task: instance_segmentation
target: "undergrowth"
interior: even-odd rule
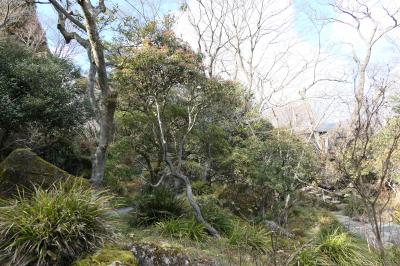
[[[109,205],[110,197],[104,192],[99,192],[82,185],[82,183],[77,181],[68,182],[55,185],[47,190],[38,187],[28,196],[21,192],[17,198],[0,201],[0,265],[62,265],[85,253],[103,245],[105,241],[110,239],[112,228],[109,215]]]

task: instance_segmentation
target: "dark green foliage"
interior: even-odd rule
[[[263,202],[262,199],[266,196],[271,195],[272,191],[267,188],[263,188],[259,186],[255,186],[247,183],[238,183],[234,184],[229,184],[219,189],[217,195],[223,207],[227,208],[240,217],[255,218],[261,212],[262,208],[267,209],[271,206],[272,200],[267,201]]]
[[[162,221],[157,223],[157,228],[160,232],[162,234],[166,236],[170,236],[176,238],[186,238],[194,240],[200,242],[206,239],[207,235],[205,228],[202,224],[197,223],[195,219],[169,219],[171,220]]]
[[[55,130],[69,130],[81,124],[85,119],[87,114],[83,100],[84,92],[77,87],[75,81],[79,76],[79,72],[68,62],[49,55],[36,55],[25,48],[9,42],[0,42],[0,102],[2,102],[2,107],[0,110],[0,124],[3,129],[8,130],[17,131],[25,129],[30,125],[44,129],[49,133]]]
[[[23,193],[17,198],[1,201],[0,224],[0,264],[23,265],[62,265],[67,263],[87,252],[100,246],[111,237],[111,228],[108,205],[110,198],[105,192],[96,191],[85,186],[80,182],[70,180],[66,182],[56,185],[47,190],[37,187],[30,198],[25,197]]]
[[[311,146],[300,140],[293,134],[284,130],[274,129],[263,135],[257,136],[251,136],[243,140],[242,144],[232,152],[231,157],[227,158],[226,163],[232,165],[236,173],[237,179],[251,179],[255,184],[267,186],[283,196],[294,191],[297,186],[302,183],[298,179],[308,182],[314,177],[317,169],[316,158]]]
[[[46,160],[60,168],[75,176],[81,176],[85,178],[90,178],[91,172],[91,165],[90,150],[88,144],[82,140],[78,137],[72,136],[62,136],[56,140],[52,143],[35,149],[35,152],[40,155]]]
[[[197,180],[193,182],[192,181],[192,186],[193,194],[197,196],[208,195],[213,193],[213,189],[210,184],[207,183],[201,180]]]
[[[19,144],[7,145],[8,149],[1,152],[5,154],[19,145],[28,146],[34,149],[55,143],[60,135],[70,135],[87,121],[91,114],[84,89],[79,79],[79,71],[71,63],[48,54],[35,54],[26,48],[12,42],[0,41],[0,101],[1,105],[0,112],[0,148],[3,148],[5,142],[13,143],[14,138],[19,138]]]
[[[217,231],[223,235],[227,236],[231,235],[234,227],[233,217],[234,216],[227,211],[219,207],[216,199],[209,197],[205,198],[199,199],[199,204],[202,211],[203,216],[207,222],[213,226]]]
[[[132,215],[132,219],[131,223],[134,225],[148,225],[153,224],[159,221],[179,217],[185,213],[184,202],[174,194],[172,190],[164,186],[159,187],[148,190],[150,191],[144,191],[137,197],[136,202],[136,206],[135,211]]]

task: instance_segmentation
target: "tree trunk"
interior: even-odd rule
[[[202,177],[202,180],[206,183],[211,184],[211,179],[209,177],[209,172],[211,168],[211,159],[207,159],[204,169]]]
[[[117,97],[116,93],[111,90],[108,81],[104,51],[97,27],[95,14],[96,12],[91,4],[88,0],[78,1],[81,6],[85,17],[85,24],[92,53],[92,57],[96,68],[98,85],[101,91],[101,97],[99,109],[99,117],[100,129],[97,147],[92,159],[92,172],[91,181],[98,187],[102,182],[104,175],[107,147],[111,141],[114,129],[114,114],[116,107],[116,103]]]
[[[208,223],[207,223],[202,215],[201,210],[198,204],[194,198],[190,181],[187,176],[177,173],[174,174],[174,176],[183,181],[186,187],[186,189],[187,197],[192,208],[194,212],[195,218],[197,222],[204,225],[206,229],[211,235],[215,237],[220,238],[220,236],[217,230]]]
[[[382,264],[385,266],[388,265],[387,262],[386,258],[384,245],[382,239],[382,237],[377,215],[375,206],[372,203],[371,205],[371,209],[373,220],[372,224],[373,228],[373,230],[376,240],[377,245],[379,250],[380,256],[382,260]]]

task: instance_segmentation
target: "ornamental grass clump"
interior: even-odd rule
[[[197,242],[201,242],[205,240],[207,236],[204,225],[198,223],[193,219],[169,219],[171,220],[161,221],[156,224],[156,227],[162,235],[176,238],[180,239],[184,238],[193,240]]]
[[[80,181],[70,180],[57,184],[46,190],[36,186],[31,193],[20,192],[18,197],[0,201],[0,265],[66,265],[83,254],[101,246],[112,237],[109,202],[111,198],[104,192],[94,190],[85,185]]]
[[[310,243],[297,254],[297,259],[293,260],[290,265],[303,265],[328,266],[332,265],[343,266],[359,266],[380,265],[377,255],[371,250],[365,242],[352,235],[341,227],[339,223],[336,220],[332,220],[328,223],[323,225],[315,234],[316,234]],[[326,218],[325,221],[329,221]]]

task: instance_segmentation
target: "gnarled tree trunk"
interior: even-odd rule
[[[107,149],[112,137],[114,129],[114,114],[117,102],[117,94],[113,91],[109,85],[104,50],[97,25],[98,14],[106,12],[106,7],[103,0],[98,1],[98,6],[94,7],[90,0],[76,0],[77,4],[81,7],[82,13],[81,15],[84,19],[84,23],[81,23],[73,13],[68,9],[71,5],[70,1],[66,2],[66,9],[58,0],[48,0],[59,14],[58,28],[65,38],[67,43],[74,39],[88,51],[88,57],[90,61],[90,69],[88,79],[88,93],[91,102],[96,114],[99,125],[99,134],[96,141],[97,146],[92,157],[92,172],[91,181],[97,186],[101,185],[104,175]],[[65,25],[66,19],[88,35],[86,39],[76,32],[67,32]],[[96,81],[101,92],[98,107],[94,95],[94,88]]]

